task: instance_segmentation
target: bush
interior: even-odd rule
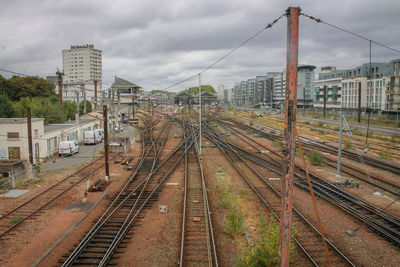
[[[244,226],[243,221],[243,217],[237,207],[231,209],[229,213],[226,217],[226,224],[224,227],[224,232],[231,235],[243,234],[245,229]]]
[[[23,219],[22,215],[21,215],[17,213],[18,214],[14,214],[10,221],[11,224],[16,224],[22,221]]]
[[[219,196],[220,200],[220,204],[222,208],[227,208],[236,207],[237,197],[234,193],[233,194],[232,187],[229,183],[229,179],[225,178],[219,178],[216,185],[219,192],[220,192]]]
[[[269,224],[266,224],[264,217],[260,219],[260,224],[258,228],[256,237],[255,242],[251,245],[242,250],[240,255],[238,265],[241,266],[248,266],[252,267],[265,266],[275,266],[278,264],[279,256],[279,242],[280,226],[278,222],[271,215]],[[295,248],[294,243],[292,237],[290,246],[290,254],[293,258]],[[293,226],[292,231],[292,236],[295,234],[295,229]]]
[[[310,160],[311,165],[315,166],[319,166],[323,165],[323,159],[322,154],[318,151],[311,151],[309,155],[308,156],[309,162]]]
[[[276,131],[275,130],[271,130],[270,133],[272,134],[276,134]]]

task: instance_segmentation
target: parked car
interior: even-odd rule
[[[83,140],[85,145],[90,144],[96,144],[101,142],[102,141],[102,137],[101,137],[99,132],[93,131],[85,131],[83,135]]]
[[[122,124],[117,125],[115,127],[115,131],[119,132],[117,131],[123,131],[124,128]]]
[[[72,155],[79,152],[79,145],[75,142],[77,141],[62,141],[64,142],[60,142],[58,149],[58,155],[61,156],[68,155]]]

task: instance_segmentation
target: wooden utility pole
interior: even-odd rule
[[[358,88],[358,123],[362,122],[361,121],[361,80],[358,85],[359,85]]]
[[[325,121],[326,118],[326,101],[327,87],[328,86],[324,85],[324,92],[323,107],[323,115]]]
[[[28,133],[28,137],[29,155],[29,161],[32,165],[33,163],[33,148],[32,135],[32,131],[31,114],[31,109],[29,106],[27,109],[27,121]]]
[[[132,96],[132,116],[134,119],[135,115],[135,96]]]
[[[95,97],[94,102],[94,109],[97,110],[97,87],[98,81],[96,80],[94,80],[94,86],[95,92],[94,92],[95,94],[94,99]]]
[[[286,12],[287,18],[287,51],[286,74],[286,91],[284,132],[285,145],[284,166],[281,195],[282,194],[280,224],[280,245],[279,250],[280,260],[279,262],[280,266],[289,266],[290,243],[292,220],[292,207],[293,185],[295,150],[296,145],[295,140],[295,125],[296,117],[297,95],[297,82],[298,60],[298,45],[299,21],[300,7],[289,7]]]
[[[104,129],[104,142],[105,160],[105,174],[109,178],[110,178],[109,165],[109,160],[108,141],[108,118],[107,109],[107,105],[103,105],[103,111]]]
[[[62,109],[63,99],[63,77],[64,73],[59,71],[58,68],[56,74],[58,78],[59,94],[59,101],[61,109]]]

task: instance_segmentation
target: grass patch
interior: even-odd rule
[[[271,216],[268,225],[263,217],[260,218],[260,221],[255,238],[254,243],[249,245],[241,251],[239,258],[238,265],[242,267],[249,266],[253,267],[264,266],[277,266],[279,258],[279,242],[280,226],[278,222]],[[294,254],[295,245],[292,237],[290,246],[290,254],[292,258]],[[296,228],[292,227],[292,236],[295,234],[295,229]]]
[[[242,188],[241,190],[240,188],[239,195],[243,198],[247,198],[249,194],[249,190],[247,189]]]
[[[282,148],[283,148],[283,144],[281,140],[275,140],[274,142],[273,140],[273,144],[275,147]]]
[[[353,150],[354,149],[354,145],[349,141],[348,140],[345,144],[345,148],[348,150]]]
[[[230,183],[230,179],[223,177],[225,178],[219,178],[216,185],[219,192],[220,204],[223,209],[228,209],[229,213],[225,218],[226,222],[223,231],[228,234],[233,235],[243,234],[245,230],[244,221],[243,215],[241,214],[240,209],[238,203],[238,195],[232,190],[232,186]]]
[[[225,171],[225,167],[223,166],[221,166],[217,168],[216,171],[220,173],[224,172]]]
[[[316,166],[322,166],[323,164],[323,159],[322,154],[318,151],[311,151],[309,155],[308,154],[308,159],[311,164],[311,165]]]
[[[270,133],[272,134],[276,134],[276,131],[275,130],[271,130]]]
[[[14,214],[12,218],[10,219],[10,223],[15,224],[16,224],[22,221],[23,219],[22,215],[21,215],[17,213],[18,214]]]
[[[381,158],[387,160],[391,160],[392,158],[392,157],[388,151],[386,150],[382,150],[379,154]]]

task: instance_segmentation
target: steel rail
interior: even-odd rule
[[[152,139],[152,135],[150,138],[151,140],[151,145],[144,154],[144,150],[145,145],[144,138],[144,134],[143,132],[142,157],[134,172],[123,187],[104,213],[97,221],[90,231],[78,245],[74,250],[69,256],[63,264],[63,266],[71,266],[72,264],[96,234],[101,227],[109,220],[116,211],[120,209],[125,202],[133,195],[136,193],[136,192],[145,181],[143,181],[125,197],[121,201],[113,210],[111,210],[118,201],[120,201],[121,196],[122,196],[127,188],[136,177],[138,172],[143,165],[144,160],[152,148],[155,147],[156,141],[166,127],[167,121],[161,129],[155,140]],[[150,131],[151,133],[153,127],[150,127]]]
[[[214,138],[216,134],[214,131],[211,135],[209,132],[209,137],[215,140],[213,140],[228,159],[241,176],[253,190],[258,196],[261,200],[272,212],[275,218],[279,221],[280,219],[279,217],[272,208],[267,202],[261,194],[249,180],[232,158],[228,154],[223,147],[231,150],[248,168],[250,170],[264,183],[268,186],[268,187],[276,196],[281,197],[280,193],[259,173],[246,162],[235,148],[225,141],[221,141],[220,139]],[[334,246],[332,242],[325,238],[325,239],[331,250],[338,254],[349,266],[355,266],[339,249]],[[321,234],[318,229],[311,224],[297,209],[293,208],[296,215],[298,215],[300,219],[318,235],[319,240],[321,240]],[[301,243],[299,240],[294,237],[295,242],[306,256],[311,262],[315,266],[319,266],[315,260]],[[213,130],[209,127],[210,131]]]
[[[90,175],[95,172],[101,168],[106,164],[103,162],[97,167],[90,172],[84,175],[76,182],[72,184],[71,184],[65,189],[46,202],[38,208],[37,208],[28,215],[10,227],[5,230],[1,233],[0,232],[0,237],[4,236],[16,228],[28,219],[42,210],[72,188],[74,187]],[[61,183],[57,183],[56,185],[51,187],[33,198],[29,200],[20,206],[16,208],[11,212],[6,215],[2,216],[1,219],[4,219],[12,213],[30,203],[34,200],[46,193],[55,188],[55,186],[59,185]],[[91,166],[96,162],[93,162],[80,169],[78,172],[84,169],[89,166]],[[110,160],[111,160],[121,154],[117,152],[117,154],[113,156]],[[62,181],[62,182],[72,177],[72,175],[76,174],[77,172],[76,172],[70,176]]]
[[[316,175],[310,172],[314,189],[318,195],[347,212],[368,225],[393,243],[400,245],[400,219],[381,210],[335,186],[334,186],[320,178]],[[271,170],[281,175],[281,167],[277,164],[268,161],[255,155],[252,155],[247,157],[255,163]],[[296,177],[295,184],[303,189],[308,191],[308,187],[304,178],[304,169],[297,165],[297,170],[295,174]],[[371,215],[365,214],[351,205],[355,205],[367,212]],[[377,218],[372,218],[372,216],[376,216],[385,222],[379,222]],[[243,149],[240,149],[241,152],[251,154],[251,153]],[[387,222],[392,225],[388,227]],[[255,156],[259,160],[254,160]],[[299,168],[300,170],[303,173],[299,173]],[[272,169],[270,165],[274,165]]]

